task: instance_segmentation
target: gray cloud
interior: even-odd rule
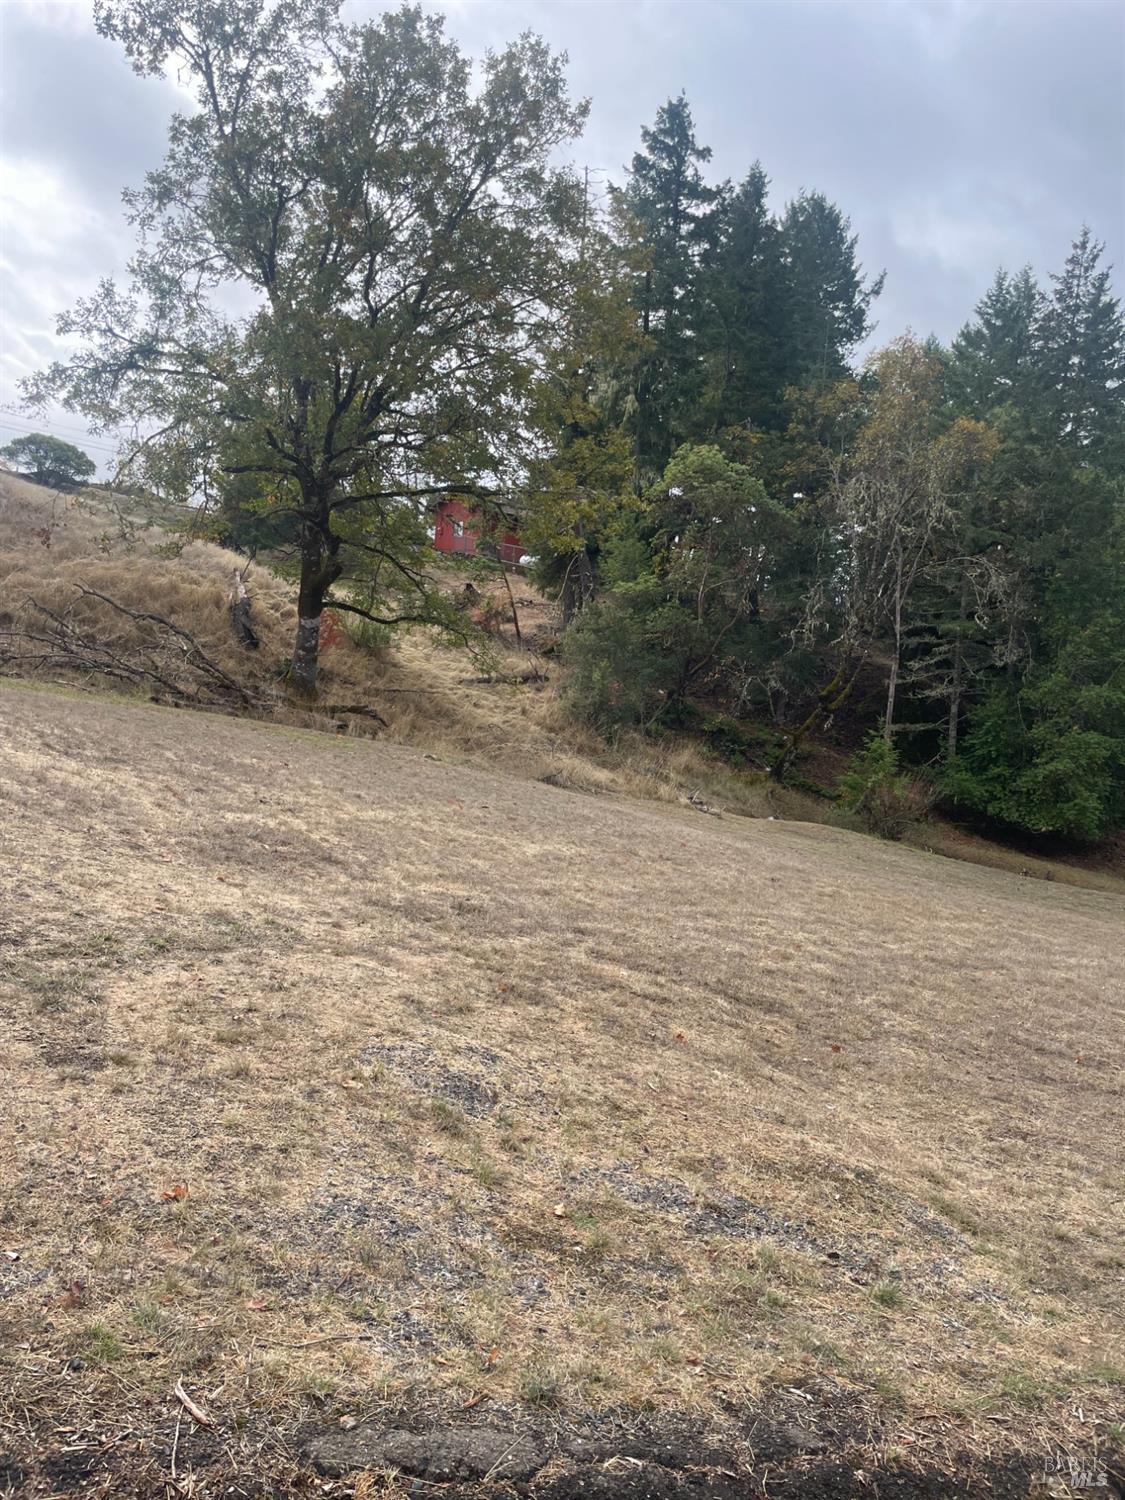
[[[777,208],[803,187],[824,190],[851,216],[866,267],[889,272],[878,312],[880,339],[910,327],[949,338],[968,315],[998,266],[1031,263],[1042,277],[1061,264],[1074,233],[1086,221],[1117,256],[1125,252],[1125,6],[1116,0],[625,0],[604,4],[575,0],[449,0],[441,6],[451,32],[475,55],[528,27],[569,52],[572,89],[593,99],[591,122],[575,156],[617,182],[660,102],[684,88],[693,105],[700,139],[714,148],[713,176],[738,179],[757,157],[771,175]],[[59,352],[53,316],[126,262],[132,238],[121,216],[119,192],[160,160],[167,117],[184,99],[172,83],[136,79],[115,47],[95,36],[84,4],[8,0],[0,6],[0,185],[3,201],[0,405],[11,405],[18,376]],[[348,0],[347,14],[356,20],[379,9],[367,0]]]

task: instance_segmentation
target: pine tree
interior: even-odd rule
[[[975,309],[975,321],[965,324],[952,345],[947,389],[956,406],[968,415],[984,418],[999,407],[1009,404],[1027,414],[1034,405],[1039,368],[1038,329],[1047,302],[1029,266],[1014,276],[998,269],[991,288]]]
[[[672,452],[691,427],[703,380],[698,334],[700,270],[714,241],[715,209],[721,190],[705,185],[699,166],[711,159],[711,149],[697,143],[690,107],[682,94],[659,109],[653,128],[642,129],[643,150],[634,155],[623,197],[640,244],[647,253],[647,267],[638,277],[634,296],[639,322],[647,347],[636,367],[633,422],[638,479],[645,480],[659,475]]]
[[[792,384],[808,381],[826,382],[841,378],[847,371],[849,354],[871,333],[870,305],[882,290],[884,274],[867,284],[856,256],[857,237],[850,234],[850,221],[820,193],[802,193],[789,205],[781,223],[782,246],[789,279],[789,322],[793,367]]]
[[[1110,267],[1099,265],[1105,246],[1094,239],[1085,226],[1074,244],[1062,272],[1052,276],[1055,290],[1039,326],[1048,409],[1058,438],[1096,458],[1109,444],[1120,448],[1125,407],[1125,324],[1119,300],[1110,294]]]
[[[767,206],[769,180],[759,162],[754,164],[742,185],[723,202],[718,218],[717,244],[713,260],[704,273],[705,326],[703,334],[709,376],[700,425],[716,435],[737,425],[772,431],[785,425],[785,390],[795,374],[787,318],[790,302],[780,231]]]
[[[959,757],[946,771],[946,788],[962,805],[1026,830],[1095,839],[1119,822],[1125,805],[1125,609],[1121,540],[1125,521],[1122,493],[1125,330],[1118,302],[1110,292],[1108,268],[1099,266],[1103,248],[1084,228],[1046,300],[1034,287],[1028,272],[1014,279],[1000,275],[953,347],[952,376],[960,400],[973,411],[996,406],[1003,445],[992,475],[990,524],[1001,538],[1015,576],[1017,603],[1009,624],[1025,648],[996,663],[974,686]]]

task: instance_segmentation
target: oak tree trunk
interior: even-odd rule
[[[303,696],[312,697],[316,690],[319,661],[320,626],[326,596],[343,569],[336,558],[340,543],[331,533],[327,522],[323,528],[306,525],[301,543],[301,567],[298,596],[298,618],[295,643],[289,678],[294,689]]]

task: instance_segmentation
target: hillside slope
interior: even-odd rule
[[[474,650],[450,647],[424,628],[397,634],[392,648],[364,650],[334,620],[322,652],[318,704],[293,699],[283,680],[296,622],[295,589],[268,568],[206,540],[190,540],[183,529],[186,516],[138,499],[101,491],[61,494],[0,470],[0,674],[118,693],[131,685],[136,695],[241,713],[298,727],[326,727],[365,737],[375,734],[554,784],[682,801],[715,779],[759,810],[773,809],[769,789],[735,786],[720,762],[688,744],[609,746],[562,713],[542,660],[514,647],[511,632],[474,640]],[[244,572],[252,603],[251,622],[261,642],[255,651],[241,646],[231,627],[230,602],[234,569]],[[175,629],[186,633],[226,680],[196,669]],[[525,629],[551,613],[539,598],[522,610]],[[490,586],[500,616],[507,614],[508,592],[497,577]],[[379,717],[336,715],[333,704],[371,707]],[[463,587],[466,574],[454,568],[444,578],[451,590]],[[477,574],[475,579],[488,598],[489,580]]]
[[[1125,1407],[1121,1172],[1123,1015],[1120,898],[1012,877],[808,824],[702,818],[687,809],[585,796],[364,740],[0,683],[2,1044],[0,1249],[5,1475],[14,1493],[165,1493],[170,1473],[207,1494],[363,1468],[361,1494],[400,1493],[393,1471],[473,1483],[457,1494],[743,1495],[751,1472],[771,1495],[893,1493],[1027,1494],[1027,1477],[1060,1449],[1109,1463]],[[197,1429],[172,1393],[177,1380],[215,1425]]]
[[[687,732],[653,737],[624,732],[608,741],[576,720],[563,701],[564,668],[557,654],[547,661],[534,642],[557,639],[557,610],[521,577],[510,577],[523,621],[523,645],[509,624],[510,594],[498,575],[434,559],[434,580],[458,594],[472,575],[482,613],[494,619],[487,636],[470,630],[472,644],[455,646],[424,626],[396,632],[392,642],[371,650],[348,636],[345,617],[331,618],[322,651],[319,702],[294,699],[285,681],[296,618],[293,586],[268,567],[207,541],[190,539],[189,511],[100,489],[63,494],[0,470],[0,674],[117,693],[130,686],[136,696],[367,737],[378,736],[526,779],[583,791],[616,793],[758,817],[774,816],[856,828],[860,822],[828,797],[774,782],[765,772],[765,760],[733,761]],[[1125,836],[1090,850],[1040,849],[995,842],[936,816],[910,831],[907,841],[933,852],[1011,872],[1125,895]],[[810,740],[798,769],[822,784],[834,785],[865,730],[860,720],[832,742]],[[235,569],[246,581],[259,649],[246,650],[232,628],[230,604]],[[203,666],[177,631],[186,632],[209,665]]]

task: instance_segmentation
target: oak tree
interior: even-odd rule
[[[97,0],[98,31],[121,44],[140,74],[174,72],[194,89],[197,108],[172,119],[165,161],[125,198],[139,240],[127,288],[108,280],[60,321],[79,351],[29,384],[32,399],[53,397],[105,428],[130,425],[141,434],[130,447],[131,463],[152,486],[211,504],[235,490],[266,514],[288,516],[297,554],[299,620],[292,662],[292,683],[306,693],[315,689],[321,614],[327,603],[384,621],[428,617],[433,601],[421,563],[425,501],[450,489],[485,495],[505,490],[521,477],[532,381],[556,337],[573,278],[582,201],[574,175],[554,164],[557,148],[580,130],[586,110],[568,98],[562,59],[531,33],[484,59],[479,79],[438,18],[410,5],[357,25],[343,25],[334,0]],[[348,579],[374,574],[392,602],[365,608],[346,592]]]
[[[35,482],[57,488],[69,488],[92,477],[97,470],[93,460],[77,446],[51,435],[39,432],[32,432],[9,443],[0,450],[0,456],[6,460],[19,472],[24,474]]]

